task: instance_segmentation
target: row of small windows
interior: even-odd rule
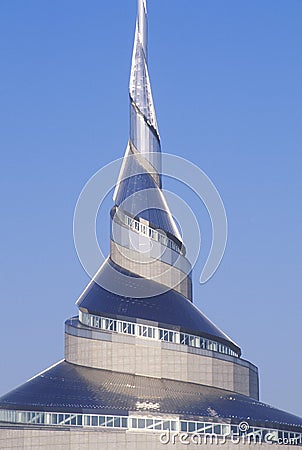
[[[117,215],[120,220],[126,225],[133,230],[139,233],[159,242],[167,247],[171,248],[173,250],[178,253],[181,253],[181,250],[177,244],[173,240],[169,238],[164,234],[159,231],[152,228],[128,216],[119,210]]]
[[[167,342],[180,344],[193,347],[217,352],[231,356],[238,357],[240,356],[227,346],[220,343],[197,336],[161,328],[133,323],[114,319],[110,319],[94,315],[80,311],[79,314],[79,319],[84,325],[95,328],[118,333],[134,335],[138,337],[153,339]]]
[[[192,433],[209,434],[226,435],[230,434],[231,430],[231,426],[230,425],[206,423],[202,422],[188,421],[182,421],[181,424],[181,431],[184,432]],[[237,430],[238,431],[238,427],[234,425],[235,430],[233,430],[235,435]]]
[[[114,416],[105,416],[81,414],[65,414],[61,413],[39,412],[16,411],[10,410],[0,410],[0,421],[5,422],[25,424],[50,425],[73,426],[85,426],[115,428],[128,428],[128,417]]]
[[[141,431],[166,431],[182,433],[187,433],[210,436],[223,436],[227,437],[240,436],[254,437],[254,442],[265,442],[265,436],[270,435],[271,442],[276,442],[291,443],[291,445],[302,445],[302,433],[297,433],[257,427],[250,427],[247,432],[240,431],[240,425],[235,425],[181,420],[177,418],[135,417],[115,416],[88,414],[76,414],[72,413],[68,414],[61,413],[5,410],[0,410],[0,422],[33,425],[66,426],[113,428]]]
[[[25,424],[40,425],[45,425],[95,427],[118,428],[130,429],[163,431],[167,430],[176,431],[178,428],[178,420],[165,419],[133,417],[114,416],[79,414],[69,414],[46,412],[37,412],[6,410],[0,410],[0,422]]]
[[[251,427],[244,431],[241,429],[240,425],[222,424],[217,424],[192,421],[180,421],[180,431],[184,433],[191,433],[199,435],[214,436],[229,436],[233,437],[237,436],[240,437],[246,436],[246,442],[256,443],[258,442],[275,443],[297,445],[302,445],[302,434],[298,433],[264,428],[256,427]]]

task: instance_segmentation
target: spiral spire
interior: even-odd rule
[[[136,25],[129,90],[130,102],[130,137],[114,195],[115,206],[125,210],[131,215],[148,221],[153,227],[171,235],[181,243],[181,237],[168,206],[161,189],[161,146],[152,94],[147,60],[148,32],[146,0],[138,0],[138,10]]]

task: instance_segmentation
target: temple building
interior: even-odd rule
[[[97,449],[146,450],[196,448],[198,444],[209,446],[213,443],[224,448],[244,448],[249,442],[256,443],[256,448],[269,447],[273,443],[279,448],[302,445],[302,419],[272,407],[259,401],[258,368],[242,358],[240,347],[211,321],[195,306],[192,291],[192,267],[186,256],[186,247],[162,191],[161,158],[161,144],[153,101],[147,63],[147,19],[146,0],[138,0],[138,8],[129,92],[130,96],[130,137],[113,198],[114,203],[110,213],[111,223],[110,254],[77,301],[78,315],[67,320],[65,324],[65,358],[0,398],[0,449]]]

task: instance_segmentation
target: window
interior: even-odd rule
[[[214,434],[222,435],[220,434],[222,434],[221,431],[221,426],[219,425],[215,425],[214,428]]]
[[[153,419],[147,419],[146,422],[146,428],[152,429],[153,427]]]
[[[91,426],[98,426],[98,416],[92,416],[91,419]]]
[[[99,426],[106,426],[106,417],[104,416],[99,416]]]
[[[170,430],[171,428],[170,421],[164,421],[163,424],[163,430]]]
[[[122,418],[122,422],[121,426],[124,428],[128,428],[128,419],[126,418]]]
[[[115,417],[114,420],[114,427],[116,428],[120,428],[120,424],[121,420],[119,417]]]
[[[0,420],[5,422],[54,425],[59,426],[86,426],[116,428],[128,428],[129,423],[133,429],[160,431],[166,430],[205,434],[209,435],[214,434],[215,436],[222,435],[239,435],[239,430],[238,425],[211,423],[192,421],[181,421],[170,419],[165,419],[146,417],[131,417],[131,418],[120,416],[99,416],[95,414],[88,415],[76,414],[51,413],[24,411],[0,410]],[[258,438],[259,442],[263,442],[268,433],[272,434],[275,441],[279,438],[291,445],[301,445],[302,439],[302,434],[288,431],[281,431],[264,428],[250,428],[249,433]]]
[[[141,325],[130,322],[122,321],[101,317],[80,312],[79,315],[79,320],[83,323],[94,328],[99,328],[108,331],[134,335],[151,339],[158,339],[167,342],[179,343],[183,345],[191,346],[192,347],[205,349],[238,357],[236,353],[226,346],[194,335],[172,331],[167,329],[157,328],[153,326]]]
[[[189,427],[188,425],[189,432],[195,432],[196,430],[196,423],[194,422],[189,422]]]
[[[181,431],[183,432],[187,432],[188,431],[187,428],[187,422],[183,422],[182,420],[181,425]]]
[[[177,431],[177,422],[175,421],[171,421],[170,423],[171,425],[171,429],[170,427],[171,431]]]
[[[157,430],[162,430],[162,421],[160,420],[155,420],[154,423],[154,429]]]
[[[221,431],[222,435],[229,435],[230,433],[230,425],[221,425]]]
[[[82,415],[77,415],[77,424],[78,426],[82,426]]]
[[[76,416],[73,416],[70,421],[71,425],[77,425],[77,420]]]
[[[138,428],[141,429],[145,428],[145,419],[138,419]]]
[[[108,416],[107,419],[107,424],[106,422],[107,427],[113,427],[114,425],[114,418],[110,416]]]

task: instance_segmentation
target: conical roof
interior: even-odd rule
[[[298,417],[242,395],[216,388],[192,383],[134,375],[78,366],[62,361],[43,372],[9,393],[0,398],[0,409],[34,411],[95,414],[127,416],[137,409],[137,405],[148,400],[157,406],[156,414],[179,415],[181,420],[205,417],[208,422],[238,423],[242,421],[247,421],[249,425],[298,432],[302,433],[302,419]]]
[[[223,343],[233,350],[238,355],[242,354],[240,348],[192,304],[191,266],[185,258],[185,247],[174,219],[164,196],[161,179],[161,148],[147,64],[147,18],[146,1],[138,0],[138,7],[129,92],[130,96],[130,137],[114,195],[115,206],[112,211],[112,220],[119,231],[111,234],[111,244],[120,254],[126,254],[126,258],[119,258],[120,262],[111,256],[102,267],[77,301],[77,305],[83,312],[134,321],[138,319],[155,322],[165,327],[177,329]],[[165,259],[166,249],[159,253],[159,265],[154,272],[162,271],[163,275],[162,280],[166,279],[165,272],[170,263],[172,273],[171,278],[179,276],[179,267],[187,287],[183,290],[176,281],[169,290],[165,285],[161,291],[157,277],[144,278],[139,271],[135,271],[130,255],[141,250],[131,247],[134,233],[140,234],[140,230],[124,223],[120,224],[117,219],[118,211],[122,211],[131,224],[131,218],[143,221],[143,225],[148,231],[146,239],[150,240],[152,248],[152,230],[156,229],[163,233],[177,245],[169,250],[170,254],[179,252],[177,256],[180,262],[176,270],[173,263],[175,255]],[[136,225],[141,226],[139,221]]]

